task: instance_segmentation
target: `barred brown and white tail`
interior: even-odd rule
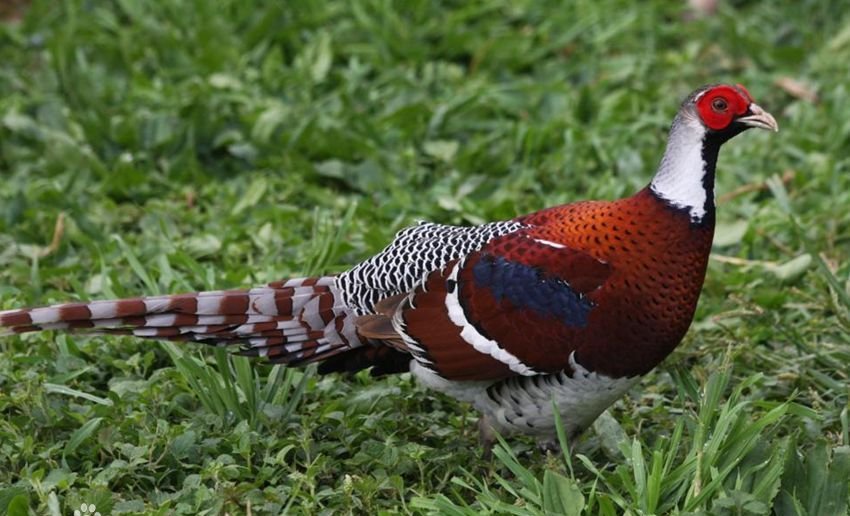
[[[91,334],[126,335],[163,340],[193,341],[219,345],[241,345],[240,354],[267,357],[270,361],[295,365],[318,361],[362,345],[354,325],[355,316],[335,286],[335,277],[327,276],[286,280],[247,290],[212,291],[166,296],[156,296],[83,303],[70,303],[38,308],[0,311],[0,335],[46,330],[65,330]]]

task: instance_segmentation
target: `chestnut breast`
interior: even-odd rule
[[[682,339],[691,323],[703,283],[714,230],[713,217],[704,224],[691,224],[688,214],[663,203],[647,188],[631,197],[613,202],[582,202],[541,211],[521,221],[536,225],[535,235],[585,252],[611,266],[612,273],[604,285],[587,295],[596,305],[589,316],[587,325],[571,336],[571,348],[575,349],[577,360],[588,369],[619,377],[645,374],[667,356]]]

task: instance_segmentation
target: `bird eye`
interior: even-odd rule
[[[727,101],[720,97],[713,99],[712,104],[712,109],[716,112],[723,112],[727,110],[728,106]]]

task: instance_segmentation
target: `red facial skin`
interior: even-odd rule
[[[710,129],[717,131],[727,128],[735,118],[745,114],[752,102],[752,98],[747,90],[742,86],[733,87],[725,85],[721,85],[712,88],[701,95],[696,104],[697,110],[704,124]]]

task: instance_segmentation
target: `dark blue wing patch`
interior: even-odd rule
[[[531,310],[540,315],[556,317],[566,325],[579,328],[586,326],[588,316],[593,306],[592,302],[572,288],[566,281],[548,275],[539,268],[511,261],[502,256],[483,255],[473,267],[473,275],[476,288],[488,288],[498,303],[507,298],[514,306]]]

